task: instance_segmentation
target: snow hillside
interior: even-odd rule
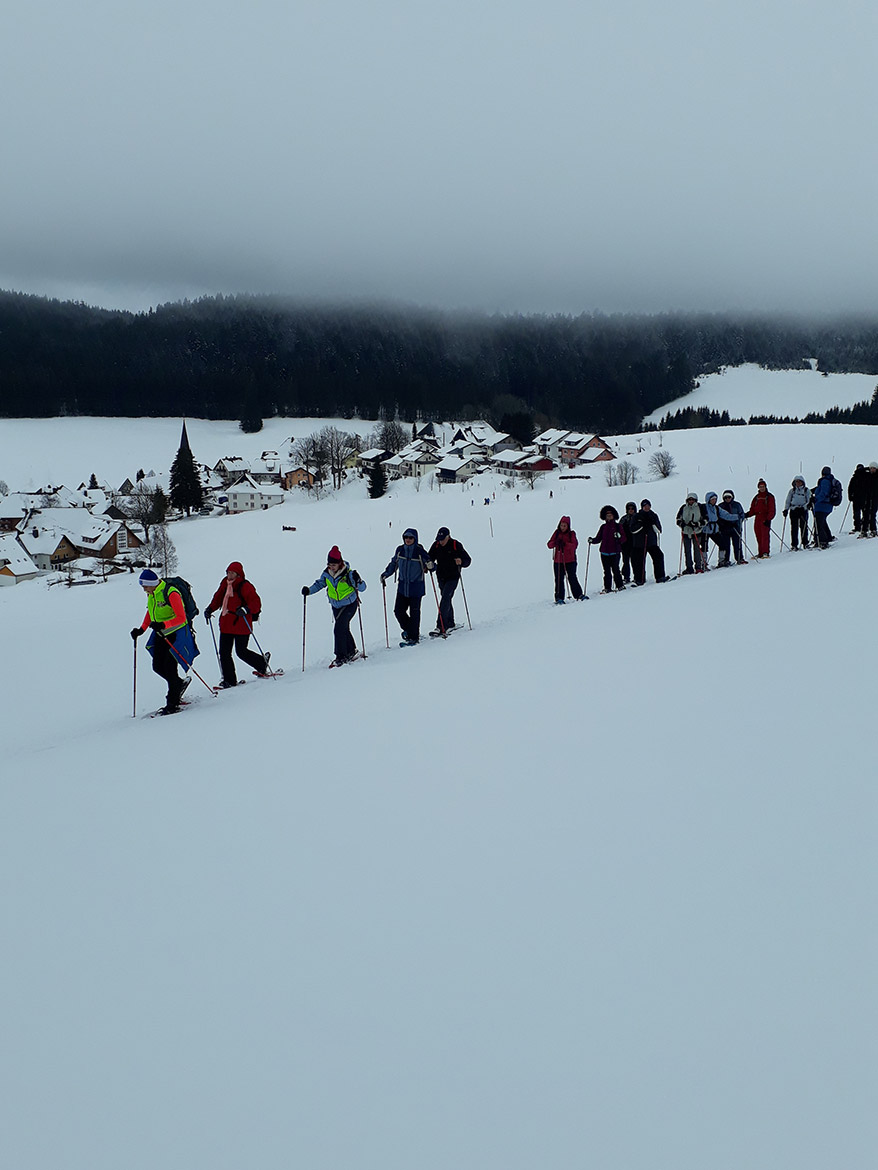
[[[288,1170],[411,1170],[557,1167],[863,1170],[873,1162],[876,1023],[875,818],[869,668],[878,544],[842,535],[829,551],[773,555],[770,561],[601,598],[596,551],[590,557],[587,602],[554,607],[548,536],[568,512],[585,550],[601,504],[650,497],[664,524],[668,569],[676,573],[679,539],[673,518],[688,489],[733,489],[746,506],[763,474],[779,501],[801,464],[811,484],[827,460],[842,480],[876,455],[872,428],[775,426],[665,434],[679,470],[671,479],[607,489],[602,475],[509,490],[483,476],[470,490],[396,486],[391,496],[369,502],[360,483],[325,501],[291,500],[270,512],[173,524],[181,568],[204,607],[230,559],[240,559],[265,601],[257,636],[287,674],[213,697],[193,680],[193,706],[172,719],[131,719],[133,646],[127,632],[143,615],[143,595],[130,575],[74,590],[34,582],[1,591],[3,751],[0,862],[4,948],[4,1161],[18,1170]],[[391,650],[385,648],[380,572],[410,523],[427,545],[444,523],[474,556],[464,582],[474,629],[400,650],[388,598]],[[333,542],[368,581],[363,614],[368,661],[330,672],[331,626],[324,597],[307,601],[307,672],[301,673],[303,601],[297,590],[317,575]],[[157,707],[164,693],[140,647],[138,710]],[[207,627],[199,617],[199,672],[212,683],[219,676]],[[644,472],[655,434],[632,460]],[[436,620],[429,593],[422,628]]]
[[[726,410],[734,417],[748,418],[753,415],[774,415],[780,417],[802,418],[810,412],[821,413],[832,407],[846,408],[871,399],[878,383],[878,374],[833,373],[824,375],[814,370],[768,370],[752,363],[738,367],[731,367],[702,378],[696,390],[657,409],[643,421],[656,424],[667,415],[688,407],[695,409],[703,407],[719,411]]]

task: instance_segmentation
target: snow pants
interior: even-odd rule
[[[629,537],[625,544],[622,547],[621,553],[622,561],[622,567],[621,569],[624,582],[630,582],[632,571],[632,555],[634,550]]]
[[[334,645],[335,659],[340,662],[347,661],[355,655],[357,650],[355,641],[350,632],[350,624],[357,610],[357,602],[338,608],[333,607],[334,629]]]
[[[609,593],[612,589],[614,580],[617,589],[622,587],[624,583],[620,566],[621,553],[609,554],[605,554],[601,553],[601,559],[603,570],[603,574],[604,590]]]
[[[861,532],[867,532],[876,533],[876,512],[878,512],[878,501],[874,504],[867,504],[863,509],[861,521]]]
[[[577,562],[575,560],[567,563],[554,562],[555,601],[563,601],[565,597],[565,579],[569,584],[571,593],[574,599],[579,599],[584,595],[576,574]]]
[[[853,531],[858,532],[862,530],[862,522],[864,509],[861,500],[851,500],[853,520]]]
[[[403,634],[409,641],[415,642],[419,641],[420,620],[422,596],[408,597],[398,592],[394,609],[394,614],[399,624]]]
[[[646,565],[647,555],[652,559],[654,580],[659,581],[663,580],[666,575],[663,553],[660,547],[656,544],[645,548],[635,548],[632,560],[635,582],[640,585],[644,584],[646,579]]]
[[[686,567],[689,572],[697,571],[701,573],[703,566],[700,538],[698,534],[687,535],[683,532],[682,539]]]
[[[754,518],[754,527],[757,544],[758,556],[767,556],[770,552],[770,527],[768,523]]]
[[[232,654],[233,646],[236,656],[261,674],[267,672],[267,666],[264,657],[249,650],[248,646],[250,634],[237,635],[226,633],[219,633],[219,652],[223,683],[230,686],[237,684],[236,672]]]
[[[455,619],[452,600],[460,579],[456,577],[440,582],[441,590],[436,630],[451,630],[455,624]]]
[[[827,547],[832,539],[832,535],[829,528],[828,521],[829,513],[814,511],[817,540],[821,547]]]
[[[804,507],[797,508],[792,508],[789,513],[790,525],[791,525],[790,532],[791,548],[796,549],[799,545],[799,539],[801,535],[802,548],[809,548],[809,543],[807,509]]]
[[[178,673],[178,662],[169,646],[174,643],[174,634],[167,637],[156,634],[152,647],[152,670],[166,681],[168,687],[166,699],[167,704],[171,706],[176,705],[182,690],[182,680]]]

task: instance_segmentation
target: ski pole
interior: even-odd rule
[[[382,591],[384,615],[386,640],[386,646],[389,650],[389,635],[387,614],[386,595],[386,582],[382,579]]]
[[[222,674],[222,663],[219,654],[215,633],[212,624],[211,615],[209,615],[207,619],[211,631],[217,660]]]
[[[681,528],[681,533],[680,550],[678,566],[678,577],[681,573],[682,569],[682,565],[684,542],[684,535]]]
[[[187,661],[177,650],[171,641],[165,638],[166,643],[168,647],[177,659],[187,670],[191,670],[194,675],[199,679],[213,697],[218,697],[216,690],[206,682],[203,678],[197,671],[192,663]],[[157,637],[166,637],[160,634],[156,631]]]
[[[784,544],[784,539],[787,517],[786,511],[784,512],[783,519],[782,531],[780,539],[781,545],[782,547],[786,547]]]
[[[770,527],[770,531],[780,543],[783,548],[787,548],[788,547],[785,543],[782,535],[778,536],[774,529]]]
[[[589,564],[591,547],[591,543],[588,542],[587,549],[586,563],[583,586],[583,594],[587,596],[587,585],[589,569]]]
[[[467,617],[468,626],[471,632],[472,630],[472,625],[469,613],[462,573],[459,578],[463,600]]]
[[[267,671],[265,672],[271,677],[275,677],[275,672],[270,669],[267,656],[259,643],[252,626],[246,614],[242,614],[246,625],[250,634],[253,638],[261,655],[266,662]]]
[[[307,601],[307,595],[303,593],[303,630],[302,653],[302,671],[305,672],[306,637],[306,623]]]
[[[133,706],[132,717],[136,718],[136,698],[137,676],[137,641],[135,638],[133,646],[134,655],[133,660]]]
[[[431,571],[430,575],[434,596],[437,606],[437,610],[441,634],[444,639],[447,635],[442,615],[434,575]]]
[[[849,500],[848,504],[846,509],[840,526],[838,530],[838,535],[841,535],[844,529],[847,515],[850,509],[851,503]]]
[[[361,601],[358,595],[357,600],[357,607],[361,636],[362,656],[365,660],[367,656],[365,650],[365,644],[363,626]]]

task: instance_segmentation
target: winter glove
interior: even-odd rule
[[[380,580],[381,580],[383,587],[386,583],[387,577],[383,572],[380,576]]]
[[[155,633],[163,634],[165,628],[163,622],[158,621],[154,621],[150,623],[150,627]]]
[[[427,570],[432,573],[435,568],[435,564],[431,561],[427,561],[426,566]]]
[[[615,538],[618,542],[622,540],[622,535],[619,531],[615,533]]]
[[[212,610],[205,610],[204,613],[205,621],[209,623],[211,619],[212,615]]]
[[[259,613],[252,613],[249,618],[251,625],[256,623],[259,619]]]
[[[361,579],[357,571],[355,569],[351,574],[351,579],[355,586],[359,586]]]
[[[142,628],[136,627],[131,630],[131,637],[135,642],[141,635],[144,632]]]
[[[767,528],[770,528],[771,524],[770,520],[765,520],[763,525]]]
[[[248,616],[250,611],[247,606],[242,604],[238,608],[237,613],[243,617]]]
[[[310,594],[310,590],[308,586],[304,586],[301,588],[301,592],[303,596],[307,596]]]
[[[788,510],[784,510],[782,514],[784,518],[787,518],[788,514]]]
[[[593,537],[589,537],[587,538],[587,542],[590,546],[591,545],[595,542]]]

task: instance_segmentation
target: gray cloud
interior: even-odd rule
[[[130,307],[217,291],[283,292],[305,297],[382,297],[435,305],[530,311],[692,308],[872,308],[878,293],[878,236],[873,225],[878,187],[873,151],[875,6],[847,0],[833,6],[772,0],[592,3],[448,2],[440,6],[420,0],[225,4],[166,0],[137,13],[93,0],[81,6],[35,0],[5,32],[0,58],[4,161],[0,173],[0,285]]]

